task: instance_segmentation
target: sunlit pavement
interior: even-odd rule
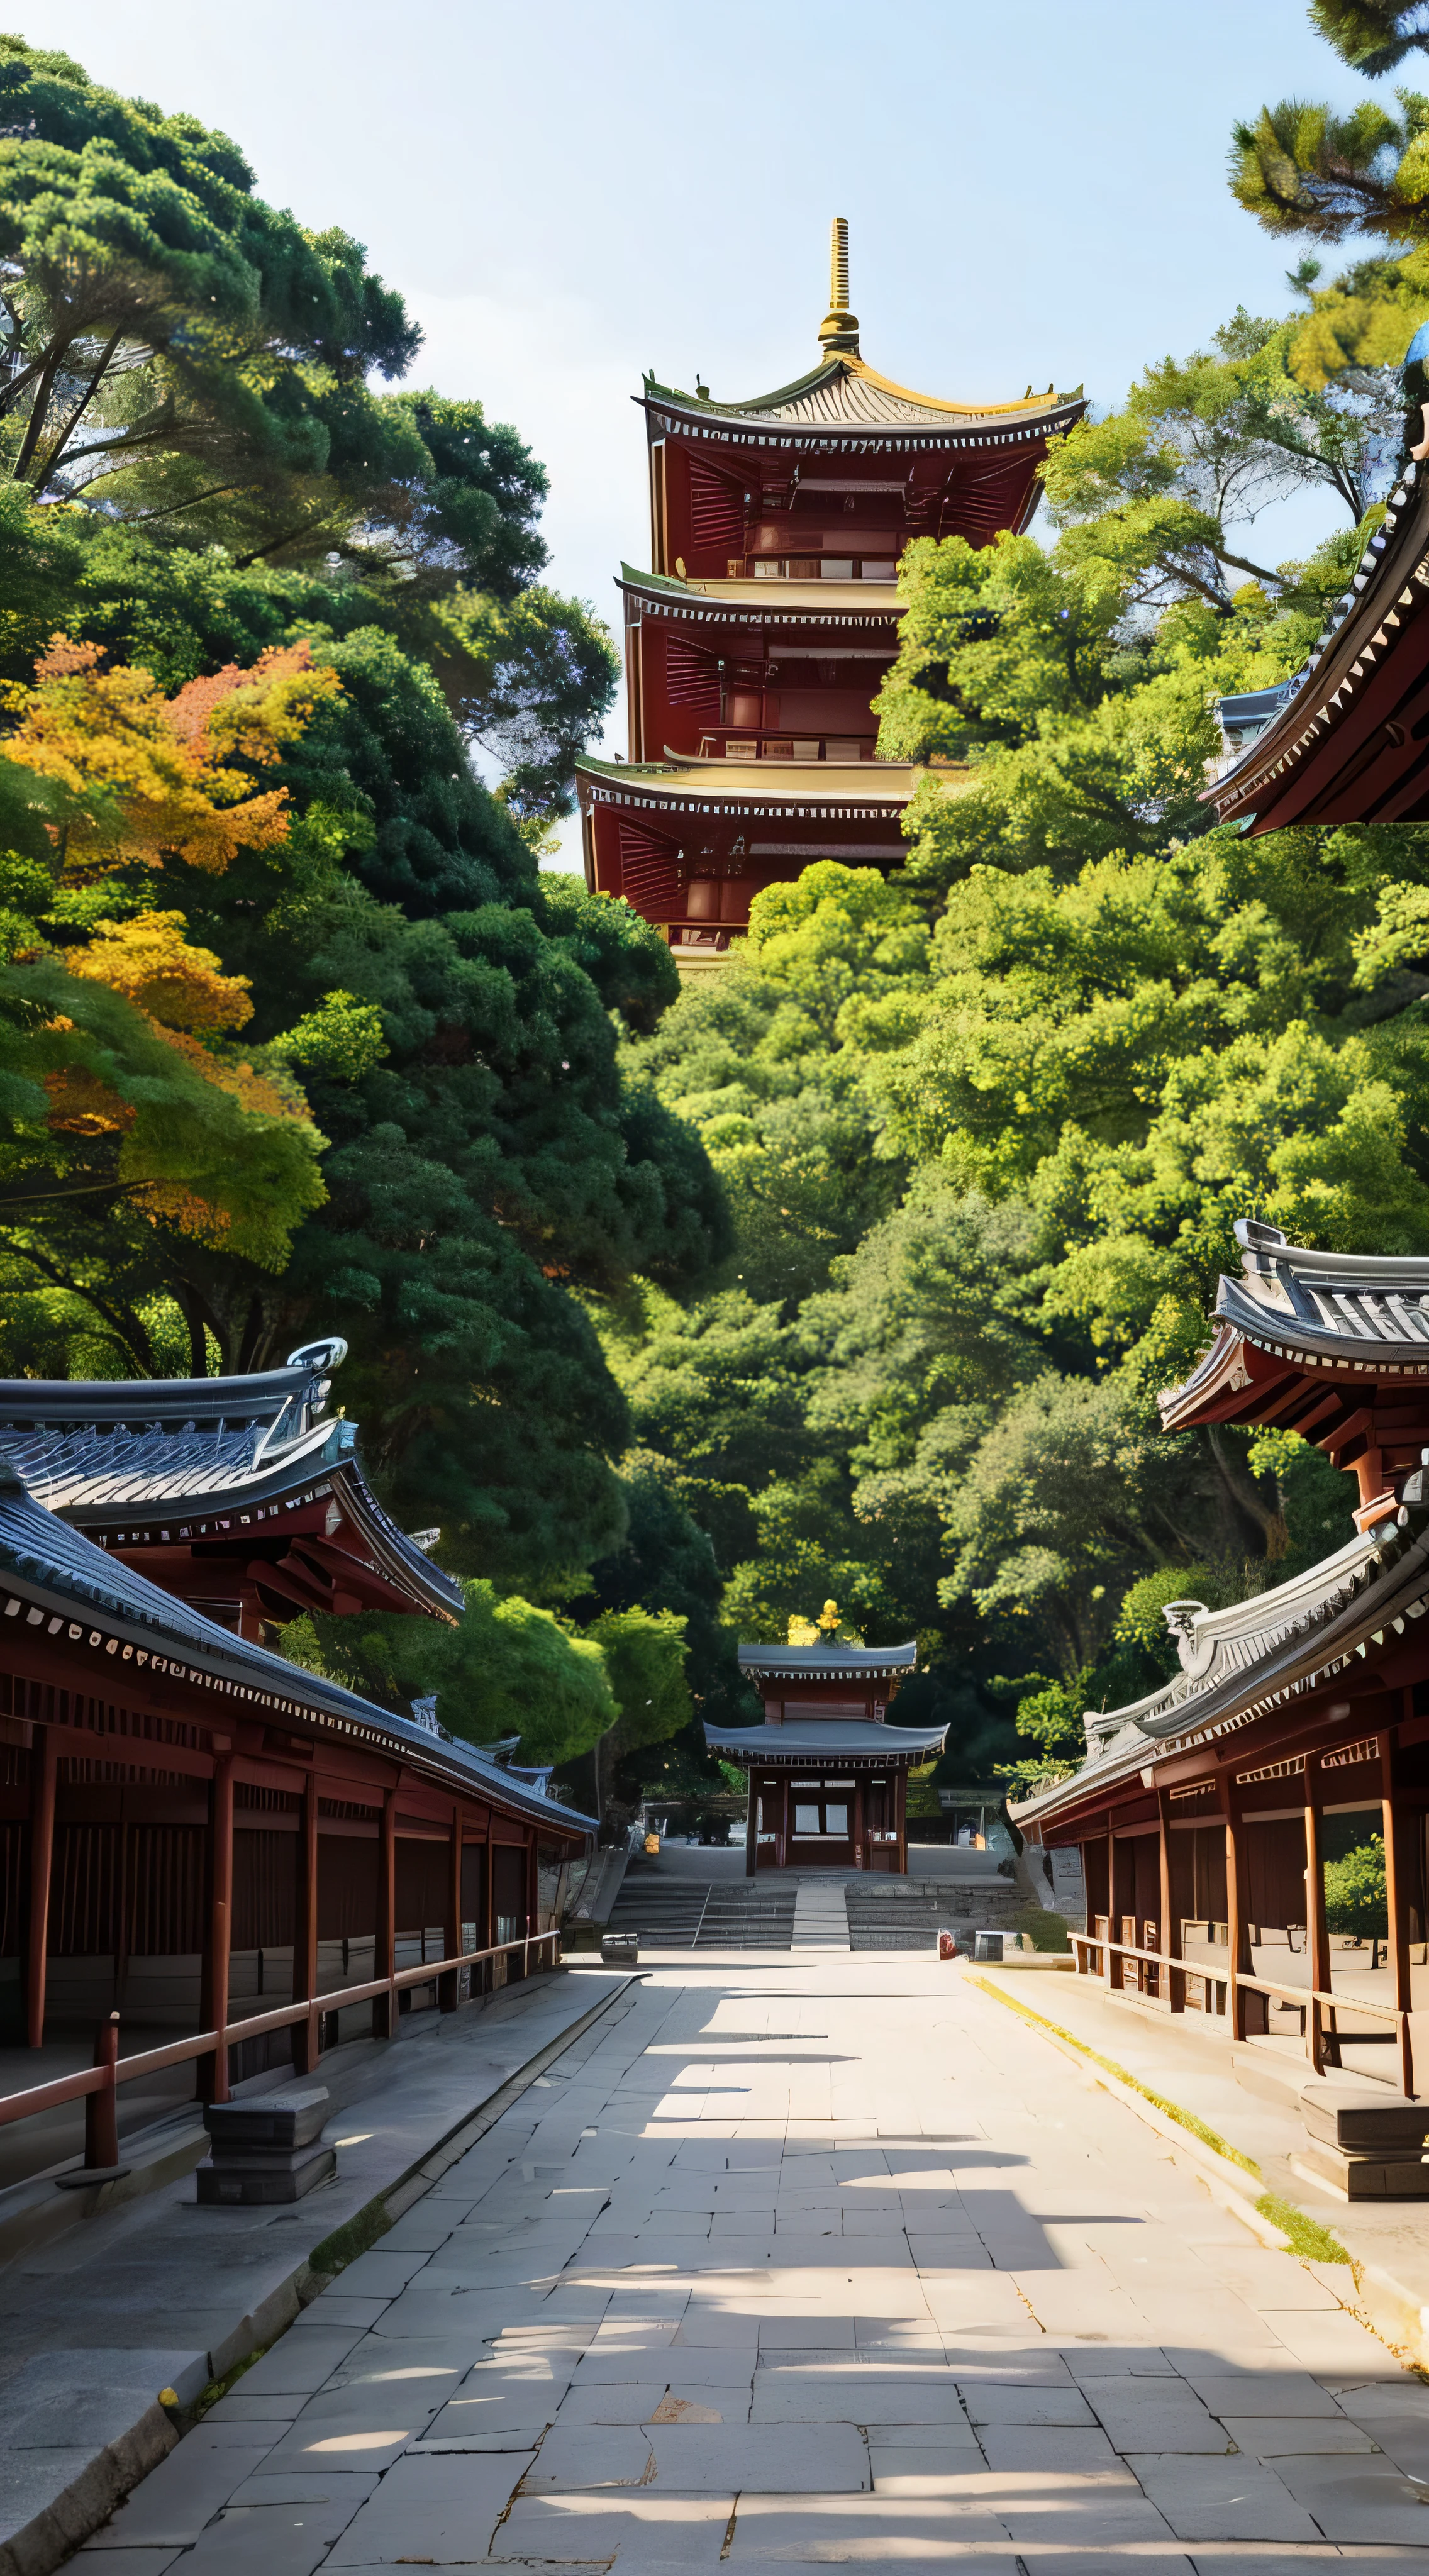
[[[1009,2576],[1024,2572],[1429,2567],[1429,2390],[1336,2301],[1349,2275],[1262,2249],[1138,2121],[963,1974],[919,1955],[797,1954],[658,1962],[620,2016],[603,2019],[243,2378],[89,2546],[132,2553],[125,2576],[240,2570],[271,2576],[409,2564],[756,2569],[855,2559]]]

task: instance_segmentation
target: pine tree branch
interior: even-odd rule
[[[69,340],[53,342],[41,366],[39,384],[23,441],[12,472],[12,480],[21,481],[28,479],[28,468],[49,410],[55,380],[62,359],[71,344]]]
[[[97,392],[121,338],[121,332],[117,327],[106,344],[85,388],[69,418],[53,443],[43,464],[36,472],[36,490],[42,490],[56,471],[68,441]]]

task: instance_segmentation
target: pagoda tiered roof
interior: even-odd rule
[[[148,1574],[163,1560],[166,1580],[177,1579],[180,1558],[189,1558],[199,1581],[218,1580],[226,1563],[240,1588],[258,1586],[266,1613],[280,1618],[352,1599],[352,1605],[413,1610],[454,1622],[464,1609],[464,1592],[386,1512],[367,1483],[357,1454],[357,1426],[329,1410],[333,1371],[346,1355],[346,1344],[334,1339],[304,1346],[280,1370],[210,1379],[89,1382],[14,1380],[0,1382],[0,1449],[35,1501],[87,1533],[102,1548],[138,1556]]]
[[[662,760],[640,762],[581,760],[579,774],[602,786],[626,792],[619,801],[663,805],[669,810],[719,810],[707,801],[728,792],[738,792],[740,814],[747,816],[749,797],[770,801],[772,810],[823,802],[877,802],[881,814],[901,815],[920,774],[913,764],[880,761],[802,762],[786,759],[738,763],[722,757],[703,757],[668,751]],[[960,773],[939,770],[955,783]]]
[[[1205,793],[1222,821],[1239,821],[1255,834],[1296,825],[1413,821],[1429,818],[1429,482],[1425,462],[1411,462],[1312,654],[1286,685],[1283,699],[1253,741]],[[1228,701],[1228,734],[1234,735],[1243,700]]]
[[[796,579],[767,580],[756,576],[687,578],[643,572],[623,562],[617,584],[629,606],[638,604],[642,614],[704,625],[872,629],[888,639],[876,652],[883,660],[897,650],[897,628],[905,609],[895,581]]]
[[[829,355],[802,376],[768,393],[722,402],[703,392],[691,395],[646,376],[642,398],[646,409],[671,429],[677,426],[686,433],[717,422],[725,436],[745,424],[756,433],[775,427],[791,442],[825,438],[831,433],[932,431],[938,445],[1005,446],[1061,434],[1081,417],[1086,407],[1081,390],[1061,396],[1051,389],[1004,403],[963,402],[917,393],[880,374],[852,350]]]
[[[578,800],[587,817],[604,810],[659,821],[679,845],[679,858],[692,874],[703,859],[755,880],[792,875],[816,858],[831,856],[850,864],[900,865],[905,853],[901,819],[920,773],[910,764],[864,760],[803,762],[763,759],[746,763],[670,753],[662,762],[581,761],[577,773]],[[947,793],[972,784],[973,773],[949,770],[936,773]],[[820,826],[834,829],[840,837],[827,839]]]
[[[902,608],[896,569],[910,541],[955,536],[982,547],[1030,523],[1049,446],[1084,415],[1082,389],[981,404],[922,394],[881,374],[863,358],[849,298],[848,223],[836,217],[831,232],[830,308],[818,331],[817,363],[769,392],[719,401],[698,381],[692,394],[646,375],[640,397],[649,447],[652,572],[621,566],[630,722],[628,763],[581,760],[575,770],[587,886],[628,903],[662,932],[682,973],[712,969],[749,923],[753,898],[819,860],[894,868],[904,856],[902,816],[923,772],[910,763],[878,761],[874,701],[897,654]],[[947,793],[972,786],[974,772],[936,767]]]

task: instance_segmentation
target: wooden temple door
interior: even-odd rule
[[[790,1785],[792,1812],[791,1857],[803,1868],[853,1867],[853,1803],[856,1785],[852,1779],[822,1777],[793,1780]]]
[[[873,1872],[887,1874],[897,1871],[897,1837],[893,1795],[888,1781],[871,1779],[864,1790],[865,1851],[863,1864]]]
[[[756,1870],[783,1867],[787,1847],[786,1783],[779,1779],[751,1780],[751,1797],[754,1843],[754,1865]]]

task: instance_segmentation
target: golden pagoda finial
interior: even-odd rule
[[[831,307],[840,311],[847,311],[849,300],[849,255],[847,218],[838,217],[832,221],[830,246],[831,262]]]
[[[847,219],[840,216],[832,220],[830,242],[831,278],[830,311],[820,326],[818,335],[821,346],[827,353],[841,352],[854,356],[859,356],[858,320],[849,309],[849,228]]]

